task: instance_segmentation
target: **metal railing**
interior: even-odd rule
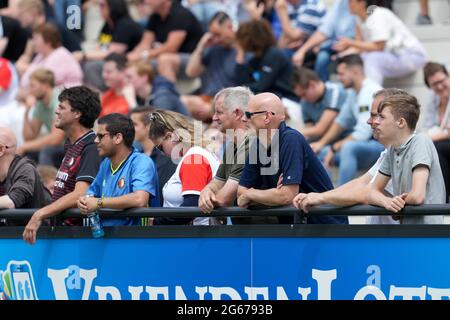
[[[207,216],[212,217],[261,217],[268,216],[291,217],[303,217],[307,215],[356,216],[369,216],[390,215],[391,213],[382,208],[369,205],[359,205],[347,207],[340,207],[328,205],[325,205],[312,208],[308,214],[289,206],[266,209],[245,209],[237,207],[232,207],[215,209],[211,214],[206,215],[197,207],[169,208],[136,208],[124,210],[100,210],[100,216],[111,218],[138,217],[162,217],[185,218],[203,217]],[[446,204],[437,204],[435,205],[407,206],[396,216],[442,215],[450,215],[450,205]],[[0,209],[0,219],[28,219],[38,209]],[[74,218],[87,217],[80,213],[78,209],[70,209],[61,214],[61,218]]]

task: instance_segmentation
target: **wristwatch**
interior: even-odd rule
[[[97,204],[97,209],[102,209],[103,207],[103,197],[99,198],[98,197]]]

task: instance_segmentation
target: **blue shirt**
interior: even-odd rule
[[[342,37],[355,38],[356,18],[350,12],[348,2],[348,0],[337,0],[332,7],[323,18],[322,23],[317,30],[322,33],[333,42],[337,42],[341,36]],[[330,43],[331,46],[335,43]]]
[[[140,190],[150,193],[149,206],[154,207],[160,207],[159,194],[159,183],[155,165],[152,159],[133,148],[132,152],[124,162],[120,164],[118,168],[113,172],[111,166],[111,162],[109,158],[105,158],[102,162],[96,178],[90,186],[86,194],[98,197],[119,197]],[[103,219],[102,221],[104,226],[137,225],[140,219],[134,218],[125,218],[123,219]]]
[[[346,100],[347,92],[341,84],[326,82],[324,95],[319,100],[314,103],[309,102],[304,100],[301,100],[303,119],[305,123],[312,123],[314,124],[318,123],[324,111],[328,109],[335,111],[339,113]]]
[[[276,188],[279,177],[283,174],[282,185],[299,185],[301,193],[318,192],[324,192],[333,189],[332,183],[325,169],[301,133],[287,126],[283,121],[279,128],[278,134],[274,136],[271,144],[267,151],[259,149],[264,147],[260,145],[259,140],[250,147],[249,156],[244,167],[239,184],[244,187],[264,190]],[[348,223],[348,219],[344,217],[316,216],[308,215],[307,219],[308,223],[319,223],[336,224]]]
[[[325,7],[321,0],[303,0],[296,6],[288,5],[288,11],[289,17],[296,27],[300,29],[309,35],[315,32],[321,23],[326,11]]]

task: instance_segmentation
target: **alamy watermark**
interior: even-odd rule
[[[78,5],[69,5],[66,9],[67,18],[66,19],[66,26],[68,30],[81,30],[82,26],[82,10],[80,6]]]

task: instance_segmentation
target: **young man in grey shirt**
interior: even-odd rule
[[[380,166],[379,173],[369,191],[369,204],[383,207],[395,214],[402,210],[405,205],[438,204],[445,204],[445,188],[437,153],[432,141],[429,137],[423,134],[415,134],[414,132],[420,113],[420,106],[414,96],[408,95],[400,95],[386,98],[378,107],[378,117],[374,120],[375,130],[378,136],[388,142],[389,148]],[[401,224],[443,224],[443,216],[410,216],[401,218]],[[392,182],[395,196],[391,197],[385,195],[383,191],[390,178]]]

